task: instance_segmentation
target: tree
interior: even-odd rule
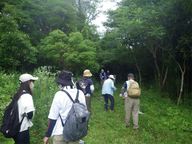
[[[31,45],[29,36],[26,34],[18,30],[18,26],[17,22],[13,18],[16,13],[15,8],[13,5],[7,5],[3,8],[2,13],[0,19],[0,63],[1,61],[3,67],[7,69],[9,69],[11,65],[12,66],[12,70],[15,71],[17,66],[21,66],[24,61],[27,61],[28,64],[35,63],[36,63],[36,49]]]
[[[46,38],[42,40],[40,45],[39,46],[40,50],[44,56],[43,58],[50,59],[48,60],[52,61],[52,65],[55,65],[62,66],[64,70],[69,70],[74,71],[77,73],[82,73],[82,71],[88,68],[92,71],[96,71],[100,68],[99,67],[98,63],[95,61],[96,57],[96,49],[94,48],[94,44],[92,41],[88,40],[84,40],[82,34],[78,32],[69,34],[69,37],[63,32],[60,30],[55,30],[49,34]]]

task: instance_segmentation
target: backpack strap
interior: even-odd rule
[[[73,103],[76,103],[74,101],[68,92],[62,89],[61,91],[65,92],[69,98],[70,98]]]
[[[75,102],[78,103],[79,103],[78,97],[79,95],[79,90],[77,90],[77,92]]]
[[[79,90],[77,90],[76,98],[75,101],[74,101],[68,92],[62,89],[61,91],[65,92],[71,100],[73,103],[78,102],[79,102],[78,98],[79,94]],[[59,114],[62,124],[63,128],[64,127],[64,123],[63,123],[61,115]]]
[[[64,126],[64,125],[61,115],[59,114],[61,121],[63,128]]]
[[[27,113],[25,111],[22,115],[22,119],[20,123],[20,126],[23,121],[26,116],[27,118]],[[21,95],[26,94],[27,94],[26,90],[24,93],[23,91]]]

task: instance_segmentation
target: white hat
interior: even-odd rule
[[[115,79],[113,75],[109,75],[109,78],[113,79],[114,81]]]
[[[22,83],[23,83],[30,80],[38,80],[38,77],[33,77],[32,75],[28,74],[22,74],[19,78],[19,82]]]

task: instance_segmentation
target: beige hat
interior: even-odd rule
[[[35,80],[33,81],[38,80],[38,77],[33,77],[32,75],[28,74],[22,74],[19,78],[19,82],[22,83],[23,83],[30,80]]]
[[[86,77],[91,77],[92,75],[90,71],[90,69],[89,71],[88,69],[84,71],[83,76]]]
[[[108,77],[112,79],[115,80],[114,76],[112,75],[111,75]]]

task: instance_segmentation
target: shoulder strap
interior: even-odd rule
[[[75,103],[74,100],[73,100],[68,92],[62,89],[62,91],[66,93],[73,103]]]
[[[78,102],[79,102],[78,98],[79,94],[79,90],[77,88],[77,92],[75,102],[67,91],[63,90],[62,91],[66,93],[73,103]]]
[[[61,91],[65,92],[69,98],[70,98],[73,103],[75,103],[74,100],[73,100],[68,92],[62,89]],[[61,121],[63,128],[64,126],[64,124],[61,116],[60,113],[59,114]]]
[[[79,95],[79,90],[77,88],[77,92],[75,102],[78,102],[79,103],[78,97]]]
[[[66,93],[73,103],[74,103],[77,102],[79,102],[78,98],[79,94],[79,90],[77,90],[77,95],[76,96],[75,102],[73,101],[75,100],[73,100],[68,92],[62,89],[62,91]],[[59,114],[62,124],[63,128],[64,126],[64,125],[61,115]]]

